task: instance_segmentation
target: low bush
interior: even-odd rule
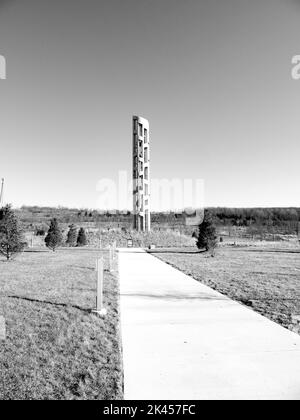
[[[90,232],[87,234],[89,246],[99,246],[101,242],[101,247],[106,247],[113,244],[115,241],[117,247],[127,247],[128,240],[132,240],[132,247],[140,247],[147,248],[151,245],[158,247],[168,248],[169,247],[189,247],[195,245],[195,239],[186,235],[182,235],[178,232],[170,231],[158,231],[144,232],[117,230],[110,230],[108,231],[102,231],[100,236],[98,232]]]

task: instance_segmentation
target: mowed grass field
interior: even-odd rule
[[[122,369],[119,324],[119,309],[118,305],[119,295],[117,276],[105,272],[104,303],[108,313],[104,320],[89,312],[95,306],[96,284],[95,260],[99,252],[83,249],[62,249],[54,253],[46,251],[34,252],[26,252],[10,263],[0,260],[0,315],[6,318],[6,341],[0,341],[0,399],[122,399]]]
[[[154,255],[203,283],[235,300],[240,302],[281,325],[294,331],[300,333],[300,325],[293,323],[293,316],[300,315],[300,249],[297,245],[293,248],[281,249],[277,247],[272,248],[246,247],[220,247],[213,258],[201,252],[194,248],[181,250],[179,249],[150,251]]]

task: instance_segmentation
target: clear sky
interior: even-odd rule
[[[0,0],[0,53],[7,59],[7,80],[0,80],[0,176],[6,179],[6,200],[17,206],[24,204],[77,206],[95,208],[97,201],[96,183],[101,177],[116,179],[119,170],[131,171],[131,119],[133,114],[141,115],[150,120],[152,140],[152,177],[157,178],[201,178],[205,180],[206,204],[210,206],[300,206],[300,82],[291,78],[291,58],[300,52],[300,1],[292,0]]]

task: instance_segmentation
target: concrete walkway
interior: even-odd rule
[[[233,301],[205,286],[147,253],[134,249],[120,251],[121,323],[122,330],[125,385],[125,399],[183,399],[300,399],[300,337],[263,317],[251,310]]]

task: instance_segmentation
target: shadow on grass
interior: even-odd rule
[[[160,249],[158,250],[147,250],[147,253],[152,254],[187,254],[192,255],[197,254],[201,254],[207,252],[204,250],[189,251],[177,249],[170,250],[166,249]]]
[[[104,251],[108,251],[110,250],[101,248],[94,247],[61,247],[57,248],[56,252],[61,251],[59,252],[77,251],[75,252],[83,251],[100,252]]]
[[[47,249],[28,249],[23,251],[25,253],[52,253],[54,252]]]
[[[300,248],[299,250],[295,249],[269,249],[262,249],[264,248],[256,249],[243,248],[241,247],[239,248],[237,247],[238,250],[243,252],[247,252],[266,253],[278,253],[295,254],[299,254],[300,252]]]
[[[72,265],[68,265],[69,268],[75,268],[84,270],[95,271],[95,268],[94,267],[80,266]]]
[[[91,313],[92,311],[91,309],[83,308],[79,306],[70,304],[61,303],[57,303],[49,301],[36,299],[25,297],[13,295],[9,295],[4,297],[12,299],[22,300],[30,302],[37,303],[46,304],[60,307],[77,309],[86,313]]]

